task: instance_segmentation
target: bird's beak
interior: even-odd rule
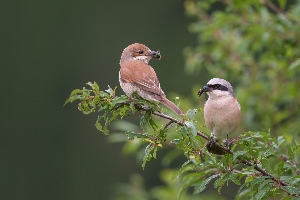
[[[201,96],[202,94],[202,93],[211,91],[213,89],[207,85],[206,84],[203,88],[198,91],[198,95]]]
[[[160,60],[161,59],[161,55],[159,50],[157,51],[152,51],[149,53],[149,57],[150,56],[153,58],[158,58]]]

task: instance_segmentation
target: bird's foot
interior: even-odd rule
[[[228,139],[228,133],[224,144],[224,146],[228,149],[230,149],[231,145],[232,145],[231,140]]]
[[[213,136],[215,135],[211,136],[211,139],[212,143],[217,143],[217,141],[215,137]]]
[[[231,139],[233,140],[228,139],[228,134],[224,144],[225,147],[228,148],[229,151],[232,145],[233,144],[238,141],[238,138]]]

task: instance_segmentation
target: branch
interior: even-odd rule
[[[286,194],[291,196],[300,197],[300,195],[294,194],[292,194],[283,187],[285,186],[289,186],[289,184],[282,181],[260,167],[256,164],[252,163],[247,160],[246,160],[239,158],[240,162],[246,165],[251,167],[251,166],[262,175],[265,176],[269,177],[275,182],[280,185],[280,189],[286,193]],[[165,119],[169,120],[169,122],[164,126],[164,130],[165,129],[173,123],[175,123],[180,126],[185,126],[185,124],[184,120],[182,121],[179,120],[161,112],[155,111],[153,111],[153,109],[149,107],[144,107],[139,104],[134,103],[134,106],[136,110],[141,111],[150,111],[152,114]],[[230,154],[231,154],[235,153],[228,148],[223,146],[216,142],[215,141],[214,145],[226,152]],[[211,141],[211,138],[206,135],[200,131],[197,131],[197,135],[203,138],[208,141]],[[116,107],[112,110],[116,110],[123,106],[127,105],[127,106],[131,104],[128,102],[124,102],[114,106]]]
[[[272,10],[277,13],[279,13],[283,15],[288,18],[288,17],[284,10],[278,7],[270,1],[268,0],[262,0],[262,3],[266,5]]]
[[[270,177],[273,181],[277,183],[281,186],[280,189],[286,193],[291,196],[300,197],[300,195],[292,194],[283,187],[284,186],[288,186],[289,184],[284,182],[277,178],[273,175],[263,169],[257,165],[250,162],[248,160],[240,159],[240,162],[248,166],[253,166],[255,170],[257,170],[261,175]],[[170,120],[165,126],[164,129],[168,127],[170,124],[175,123],[181,126],[185,126],[185,125],[184,121],[181,121],[163,113],[162,112],[152,111],[151,108],[145,108],[137,104],[135,104],[135,108],[140,111],[147,111],[151,110],[152,112],[152,114],[165,119]],[[230,154],[233,154],[234,152],[227,148],[223,146],[216,142],[215,145],[219,148]],[[197,135],[209,141],[211,140],[210,137],[209,137],[200,131],[197,131]],[[127,106],[129,104],[128,102]]]
[[[263,0],[262,3],[266,4],[270,9],[278,13],[283,14],[285,15],[286,13],[280,8],[279,8],[274,4],[268,0]]]

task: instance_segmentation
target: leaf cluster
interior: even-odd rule
[[[299,46],[300,34],[300,1],[277,0],[273,1],[265,0],[260,1],[254,0],[208,0],[204,1],[192,0],[186,0],[184,5],[187,15],[195,19],[188,29],[197,36],[197,45],[184,50],[186,62],[185,68],[187,73],[199,76],[205,73],[209,73],[209,77],[220,77],[226,79],[233,84],[235,93],[242,107],[243,119],[243,130],[252,130],[239,135],[231,149],[224,148],[222,145],[216,144],[227,153],[223,157],[212,154],[206,150],[205,145],[210,138],[200,130],[204,127],[199,121],[200,109],[193,109],[195,105],[183,105],[189,109],[183,119],[179,117],[172,117],[172,114],[164,110],[157,105],[142,99],[135,94],[130,100],[125,95],[115,96],[115,89],[100,90],[96,83],[88,83],[89,88],[77,89],[72,92],[66,103],[78,101],[78,109],[85,114],[97,113],[98,117],[95,124],[96,128],[105,134],[109,134],[109,127],[112,122],[120,122],[124,117],[138,115],[140,121],[139,128],[131,129],[123,124],[121,128],[125,133],[128,140],[127,144],[137,144],[131,151],[143,152],[141,167],[145,168],[146,163],[157,156],[160,149],[166,147],[171,151],[161,159],[167,166],[181,156],[187,161],[175,170],[163,169],[161,177],[166,186],[156,188],[147,193],[140,182],[142,178],[135,177],[131,183],[124,188],[131,189],[143,199],[175,199],[174,194],[181,199],[194,199],[190,195],[191,187],[194,194],[199,195],[204,198],[203,193],[213,186],[220,194],[227,186],[238,185],[236,199],[300,199],[299,143],[300,133],[299,129],[300,113],[300,94],[297,90],[300,86],[300,51]],[[128,199],[133,199],[131,195],[127,193]],[[203,79],[204,85],[208,80]]]
[[[133,95],[131,100],[126,95],[116,96],[115,93],[115,89],[112,89],[109,85],[107,90],[101,91],[97,83],[92,83],[90,82],[86,84],[91,88],[76,89],[71,92],[70,97],[66,100],[65,105],[79,99],[78,110],[85,114],[89,114],[95,112],[99,113],[98,117],[95,123],[95,127],[106,135],[109,134],[109,126],[111,122],[120,120],[125,116],[134,115],[138,110],[140,122],[140,132],[124,130],[129,141],[137,138],[142,139],[148,143],[146,147],[145,147],[142,167],[144,168],[147,161],[149,161],[153,158],[156,158],[156,153],[158,149],[167,139],[167,131],[170,129],[178,128],[179,134],[170,140],[170,143],[179,146],[184,149],[185,152],[189,152],[193,149],[198,149],[201,143],[198,137],[196,137],[197,133],[196,127],[192,121],[184,121],[185,126],[180,125],[180,127],[172,126],[173,123],[180,122],[170,117],[171,121],[165,125],[164,121],[160,121],[154,118],[154,115],[164,115],[160,111],[161,108],[158,105],[143,99],[137,95]],[[195,109],[188,112],[188,117],[193,118],[197,110]]]
[[[300,151],[299,144],[294,143],[290,144],[281,136],[277,138],[271,138],[270,133],[256,132],[247,132],[239,137],[238,142],[235,143],[232,153],[221,157],[214,156],[207,152],[203,153],[200,158],[189,162],[180,169],[179,174],[182,178],[182,184],[181,193],[188,187],[193,186],[195,194],[200,193],[205,190],[208,185],[214,180],[213,186],[220,192],[223,187],[229,184],[235,184],[240,186],[238,192],[237,199],[265,199],[270,197],[274,198],[280,196],[289,199],[300,197],[300,175],[298,167],[299,157],[296,158]],[[288,193],[290,197],[284,196]]]
[[[297,91],[300,86],[300,51],[299,47],[300,33],[300,5],[299,1],[277,0],[273,1],[267,0],[260,1],[254,0],[237,1],[215,0],[198,1],[194,0],[185,0],[185,6],[186,14],[195,20],[189,27],[190,32],[197,36],[197,44],[193,47],[189,47],[185,48],[184,53],[186,61],[185,69],[188,74],[200,76],[207,72],[213,77],[221,77],[233,84],[235,93],[242,107],[244,117],[243,124],[246,130],[272,130],[272,134],[280,135],[286,132],[292,133],[299,138],[300,134],[298,126],[300,119],[300,93]],[[202,85],[209,80],[204,79]]]
[[[252,199],[265,199],[269,197],[281,196],[287,198],[300,197],[299,189],[300,187],[300,172],[298,168],[299,156],[299,147],[294,140],[291,144],[282,136],[276,138],[272,138],[269,132],[247,132],[240,136],[231,150],[221,146],[227,153],[221,157],[212,154],[205,149],[205,142],[210,138],[198,130],[196,117],[197,109],[190,109],[185,116],[184,120],[175,118],[161,112],[161,108],[154,104],[144,100],[137,96],[130,99],[123,95],[119,97],[115,95],[115,90],[109,88],[102,92],[96,82],[88,84],[90,88],[77,89],[72,92],[66,103],[72,102],[78,100],[78,109],[85,114],[89,114],[96,111],[99,115],[96,121],[96,128],[105,134],[109,134],[109,125],[114,121],[118,121],[124,117],[136,114],[140,115],[140,131],[125,131],[128,140],[141,140],[146,144],[142,164],[143,169],[146,163],[152,159],[157,157],[157,151],[164,146],[181,150],[187,160],[178,171],[177,175],[180,179],[179,197],[184,196],[187,188],[194,187],[194,194],[198,194],[204,191],[209,183],[214,182],[214,186],[220,193],[222,188],[230,183],[240,185],[238,197],[242,198],[249,197]],[[176,156],[167,159],[174,160]]]

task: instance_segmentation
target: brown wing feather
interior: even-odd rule
[[[160,84],[155,72],[153,68],[142,61],[136,60],[132,61],[128,61],[124,63],[123,64],[120,70],[120,71],[122,78],[125,82],[137,84],[136,85],[146,91],[151,92],[157,95],[164,95],[164,94],[160,86]]]
[[[135,60],[131,60],[123,63],[121,69],[120,68],[120,73],[122,81],[129,83],[134,84],[140,88],[144,91],[154,94],[153,97],[157,100],[165,105],[171,109],[176,113],[180,115],[185,113],[179,109],[175,104],[167,99],[165,95],[160,86],[160,84],[155,72],[153,68],[149,65],[141,61]]]

